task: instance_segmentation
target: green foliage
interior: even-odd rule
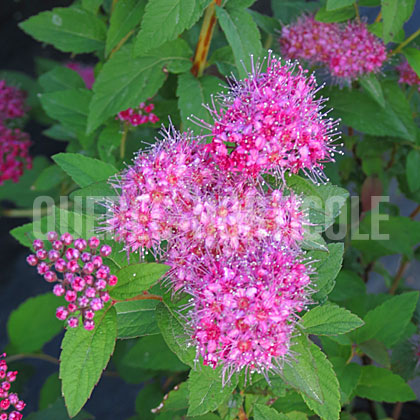
[[[396,0],[381,0],[383,20],[383,37],[385,44],[393,40],[395,36],[402,27],[404,23],[411,15],[413,11],[415,4],[415,0],[404,0],[400,1]]]

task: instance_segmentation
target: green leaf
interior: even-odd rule
[[[53,403],[37,412],[29,414],[28,416],[25,416],[25,420],[65,420],[69,419],[69,418],[63,398],[60,395]],[[76,416],[71,418],[73,420],[94,420],[94,416],[87,412],[83,410]]]
[[[123,47],[105,63],[93,87],[94,95],[90,105],[90,111],[88,121],[88,132],[91,132],[110,116],[114,116],[119,112],[130,107],[136,107],[141,102],[153,96],[163,84],[166,77],[162,67],[166,66],[171,72],[182,72],[188,70],[191,65],[190,56],[192,52],[187,43],[183,39],[179,39],[166,43],[156,50],[150,51],[144,56],[133,59],[131,46]]]
[[[61,384],[57,372],[55,372],[49,376],[44,383],[41,389],[40,394],[39,404],[38,405],[40,410],[46,409],[49,405],[54,403],[58,399],[56,398],[61,398]]]
[[[297,337],[294,344],[291,348],[291,350],[296,356],[296,361],[292,361],[291,363],[285,363],[281,375],[285,382],[297,390],[303,395],[305,395],[311,399],[320,403],[323,403],[324,397],[320,384],[320,379],[317,373],[315,361],[310,348],[310,343],[306,336],[302,335]]]
[[[103,0],[82,0],[82,7],[86,10],[87,10],[97,14],[98,10],[102,4]]]
[[[384,367],[390,369],[390,361],[388,351],[384,344],[376,340],[372,339],[364,342],[359,345],[359,348],[369,357],[376,362],[380,364]]]
[[[159,47],[167,41],[172,41],[185,30],[190,28],[200,17],[211,0],[150,0],[147,4],[139,33],[135,45],[135,55],[143,55],[151,49]],[[159,31],[155,30],[159,27]]]
[[[327,0],[326,8],[328,12],[329,11],[339,9],[353,4],[356,1],[354,0]]]
[[[61,90],[68,90],[72,89],[85,88],[85,84],[83,80],[79,74],[75,71],[71,69],[64,66],[58,66],[43,74],[39,78],[39,82],[45,93],[46,92],[53,92]]]
[[[414,400],[416,397],[409,385],[399,376],[385,369],[374,366],[362,366],[361,376],[356,391],[356,395],[365,398],[376,401],[382,401],[391,403],[398,402],[402,402]]]
[[[135,264],[124,267],[117,272],[118,281],[117,285],[112,289],[110,293],[113,298],[123,300],[137,296],[142,292],[147,290],[153,285],[159,281],[162,277],[170,268],[168,265],[155,263],[141,263],[139,264]]]
[[[189,376],[188,382],[189,394],[189,406],[187,416],[199,416],[215,410],[225,401],[229,398],[232,392],[236,388],[237,380],[234,375],[228,383],[223,384],[222,380],[221,369],[213,369],[208,366],[201,366],[199,370],[191,370]]]
[[[408,185],[411,191],[414,192],[420,189],[420,152],[414,149],[409,152],[407,156],[406,169],[406,176]]]
[[[419,296],[419,292],[408,292],[391,298],[367,313],[364,319],[365,325],[354,333],[355,337],[357,343],[362,343],[369,340],[374,339],[383,343],[388,347],[392,347],[399,339],[410,321],[416,306]]]
[[[281,30],[281,25],[279,21],[279,20],[257,12],[257,11],[252,10],[248,10],[257,26],[259,27],[268,34],[273,34],[276,32]]]
[[[381,38],[382,40],[383,34],[383,22],[381,21],[379,22],[375,22],[371,24],[368,25],[368,30],[379,38]],[[394,37],[394,42],[399,43],[404,41],[405,39],[405,33],[404,28],[401,28],[398,32]]]
[[[64,52],[81,53],[86,53],[100,50],[104,47],[104,43],[106,34],[106,25],[100,18],[85,10],[74,7],[68,7],[66,8],[54,8],[53,10],[42,12],[34,16],[19,24],[20,28],[39,41],[51,44],[56,48]]]
[[[107,181],[99,181],[88,185],[89,186],[73,191],[70,195],[70,197],[73,201],[77,197],[82,197],[96,200],[96,201],[100,200],[105,197],[115,197],[115,192],[112,188]]]
[[[99,156],[102,160],[106,162],[111,164],[116,165],[117,161],[116,154],[119,150],[122,135],[120,122],[113,121],[105,127],[101,132],[99,136],[97,145]]]
[[[420,77],[420,52],[418,49],[414,48],[404,48],[403,51],[402,51],[408,62],[417,75]]]
[[[117,312],[117,323],[118,339],[129,339],[148,335],[159,334],[160,332],[155,316],[155,311],[158,301],[156,300],[142,300],[138,301],[119,302],[114,305]]]
[[[40,94],[39,97],[43,108],[50,117],[57,120],[65,127],[80,133],[84,134],[86,130],[87,118],[89,110],[89,106],[92,96],[92,91],[85,89],[77,89],[63,90]]]
[[[352,271],[348,270],[341,270],[336,279],[336,284],[333,290],[329,295],[329,299],[336,302],[340,302],[345,301],[350,298],[366,294],[366,286],[362,279],[358,275]]]
[[[62,330],[63,326],[61,322],[55,318],[56,307],[60,305],[60,299],[51,293],[48,293],[28,299],[12,312],[8,320],[7,325],[8,334],[11,342],[16,350],[23,353],[41,350],[44,345],[48,342]]]
[[[209,123],[213,122],[213,119],[207,109],[202,106],[209,103],[212,94],[216,93],[220,88],[221,80],[213,76],[204,76],[199,79],[195,78],[191,73],[184,73],[178,77],[177,95],[179,99],[179,107],[181,114],[183,126],[183,130],[190,128],[197,132],[201,129],[195,123],[189,120],[189,118],[193,113],[197,120],[200,120]]]
[[[233,54],[232,48],[228,45],[215,50],[208,61],[209,65],[215,64],[218,68],[219,72],[222,74],[230,74],[232,73],[238,76],[237,70],[235,64],[235,60]]]
[[[216,6],[216,15],[223,30],[234,55],[237,68],[241,77],[246,77],[247,73],[251,71],[252,57],[255,61],[262,57],[262,49],[259,30],[249,13],[245,10],[237,9],[226,9]]]
[[[36,191],[47,191],[52,189],[56,187],[66,178],[66,174],[61,168],[56,165],[52,165],[42,170],[38,177],[34,180],[33,189]]]
[[[330,359],[331,363],[332,363],[340,385],[341,397],[342,404],[346,404],[350,402],[354,396],[354,392],[359,380],[361,373],[361,366],[355,363],[349,363],[347,364],[345,359],[335,357]]]
[[[284,414],[280,413],[279,413],[273,408],[268,407],[268,406],[260,404],[255,404],[253,408],[254,415],[254,419],[257,420],[290,420],[289,417]]]
[[[316,13],[315,18],[317,21],[326,23],[347,21],[355,16],[355,9],[352,5],[348,7],[345,7],[337,10],[329,11],[324,7],[320,8],[318,12]]]
[[[105,55],[108,56],[114,47],[116,47],[121,40],[129,34],[140,22],[141,18],[143,15],[146,3],[145,0],[119,0],[116,4],[110,19],[110,25],[108,30],[106,42]]]
[[[152,414],[151,410],[156,407],[163,398],[162,392],[159,383],[155,382],[147,385],[142,388],[137,396],[135,403],[136,411],[140,416],[141,420],[151,420],[155,418],[155,414]]]
[[[66,128],[61,125],[57,124],[55,124],[50,127],[42,132],[44,135],[55,140],[62,141],[70,142],[77,141],[77,137],[75,132],[73,130]]]
[[[324,398],[322,402],[308,398],[307,394],[302,394],[304,400],[309,408],[315,412],[322,420],[338,420],[341,409],[340,399],[339,384],[331,364],[327,359],[324,353],[315,344],[311,343],[310,350],[314,361],[316,372],[317,377],[318,375],[320,388]]]
[[[51,158],[82,188],[96,182],[106,180],[111,176],[116,174],[117,170],[114,166],[96,159],[73,153],[58,153]]]
[[[332,114],[342,119],[343,123],[357,130],[367,134],[386,137],[391,136],[415,142],[416,135],[416,127],[411,116],[411,109],[409,104],[406,99],[404,94],[396,82],[388,81],[382,83],[383,92],[385,96],[386,104],[385,108],[380,107],[369,95],[363,92],[354,90],[331,89],[329,94],[330,98],[330,104],[333,108]],[[369,118],[365,117],[369,114]]]
[[[171,411],[173,412],[183,410],[188,408],[188,400],[189,392],[188,383],[187,381],[175,386],[164,398],[160,405],[157,411],[159,413]]]
[[[111,306],[95,315],[95,329],[91,331],[87,331],[82,327],[67,330],[62,343],[62,350],[60,358],[60,377],[62,381],[62,390],[65,400],[68,412],[71,417],[75,416],[81,409],[89,398],[93,389],[99,380],[104,369],[105,369],[114,350],[117,331],[116,314],[115,308]]]
[[[341,243],[336,243],[332,244],[328,244],[328,253],[321,251],[311,251],[306,254],[315,261],[311,266],[315,269],[316,277],[314,281],[316,292],[312,297],[316,300],[321,300],[329,294],[334,287],[336,278],[341,268],[344,250],[344,245]]]
[[[129,349],[127,353],[123,356],[123,361],[125,365],[134,369],[139,367],[145,369],[152,370],[178,372],[188,370],[188,366],[179,361],[176,355],[169,349],[161,335],[152,335],[139,339],[133,347]]]
[[[156,309],[156,318],[163,337],[165,340],[168,346],[178,357],[182,362],[191,367],[193,367],[196,352],[194,348],[188,345],[188,337],[185,330],[185,326],[179,321],[168,307],[163,303],[159,303]]]
[[[300,15],[304,12],[313,12],[319,8],[319,1],[307,2],[304,0],[277,0],[270,3],[272,7],[274,16],[282,22],[282,24],[287,24],[291,22]]]
[[[404,22],[407,21],[413,12],[415,4],[415,0],[381,0],[381,6],[383,25],[383,35],[384,43],[386,44],[394,39],[395,36],[403,26]]]
[[[344,334],[363,325],[363,321],[358,317],[349,311],[334,304],[327,304],[319,306],[307,312],[302,319],[302,324],[307,334],[324,335],[335,335]]]
[[[385,98],[383,92],[382,87],[375,74],[374,73],[370,73],[359,78],[358,80],[362,86],[371,97],[383,108],[385,108]]]

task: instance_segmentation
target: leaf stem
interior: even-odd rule
[[[375,19],[374,23],[379,23],[382,18],[382,11],[380,10],[376,18]]]
[[[128,126],[127,122],[124,122],[123,129],[123,131],[120,144],[120,158],[124,160],[126,147],[126,142],[128,131]]]
[[[207,8],[205,12],[197,46],[195,51],[191,73],[196,77],[201,77],[207,62],[207,58],[214,29],[216,21],[215,10],[216,5],[221,6],[221,0],[213,0],[211,4]]]
[[[420,212],[420,203],[410,214],[410,216],[409,214],[410,219],[414,219]]]
[[[353,3],[355,9],[357,22],[360,22],[360,16],[359,7],[356,1],[354,4]]]
[[[46,354],[40,353],[19,353],[21,354],[12,355],[5,358],[6,363],[17,361],[24,359],[36,359],[46,361],[57,365],[59,364],[59,360],[52,356]]]
[[[113,304],[121,302],[135,301],[144,300],[154,300],[163,301],[163,297],[159,295],[157,295],[149,294],[148,292],[144,292],[143,294],[130,298],[122,300],[113,300]]]
[[[115,8],[118,1],[119,0],[112,0],[111,13],[111,14],[113,13]]]
[[[416,31],[400,44],[398,46],[396,49],[390,52],[389,57],[398,53],[407,45],[418,36],[420,35],[420,29],[419,29]]]
[[[130,30],[132,31],[128,32],[112,50],[109,55],[109,59],[111,59],[116,52],[120,50],[120,49],[130,37],[134,32],[134,30]]]

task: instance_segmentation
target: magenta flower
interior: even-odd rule
[[[110,299],[107,287],[116,285],[118,280],[116,276],[111,274],[109,267],[103,264],[103,257],[107,257],[113,252],[109,245],[100,246],[100,241],[94,236],[87,241],[83,239],[75,239],[68,233],[63,234],[59,239],[57,232],[49,232],[47,236],[49,244],[45,246],[44,242],[38,239],[33,242],[35,253],[28,256],[27,261],[30,266],[37,266],[38,273],[48,282],[54,283],[53,292],[56,296],[63,296],[68,305],[58,307],[56,311],[56,318],[65,321],[70,328],[78,327],[80,317],[86,330],[92,330],[95,326],[93,319],[96,311],[101,310]]]
[[[406,84],[410,86],[417,86],[419,91],[420,91],[420,79],[417,74],[412,68],[408,62],[404,61],[399,65],[396,68],[399,74],[399,78],[398,82],[401,84]]]
[[[142,124],[151,123],[157,123],[160,119],[152,112],[154,109],[154,105],[155,104],[151,103],[147,105],[143,102],[136,108],[129,108],[123,111],[119,112],[116,118],[123,122],[127,122],[133,126],[137,126]]]
[[[7,364],[5,360],[6,355],[5,353],[0,355],[0,420],[21,420],[23,416],[20,412],[23,410],[26,404],[22,400],[21,401],[16,393],[10,393],[11,383],[15,382],[18,372],[16,371],[9,371]]]
[[[12,86],[7,86],[5,80],[0,80],[0,121],[3,121],[12,119],[21,118],[25,115],[27,111],[27,107],[25,105],[26,93]]]
[[[325,117],[326,113],[322,111],[324,99],[315,99],[314,95],[318,90],[314,76],[307,76],[306,71],[296,64],[288,62],[284,65],[270,54],[266,63],[256,66],[252,73],[246,79],[234,82],[226,95],[220,95],[221,108],[212,110],[215,121],[214,126],[209,126],[214,137],[207,149],[215,155],[215,159],[223,170],[243,173],[254,178],[260,174],[269,172],[280,175],[283,180],[285,172],[296,173],[301,170],[314,180],[325,179],[322,169],[325,162],[332,161],[336,147],[333,143],[333,136],[337,123]]]

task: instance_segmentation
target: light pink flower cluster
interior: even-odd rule
[[[142,124],[151,123],[157,123],[160,119],[152,112],[154,109],[154,103],[147,104],[143,102],[139,104],[138,108],[129,108],[123,111],[119,112],[116,118],[122,121],[127,122],[133,126],[137,126]]]
[[[381,40],[368,31],[366,23],[362,22],[349,22],[345,24],[327,23],[317,22],[313,16],[306,15],[301,17],[293,24],[284,27],[279,40],[282,52],[287,58],[304,60],[313,65],[321,64],[327,67],[331,75],[341,81],[351,81],[365,74],[379,71],[387,57],[385,46]]]
[[[67,320],[68,326],[72,328],[77,327],[81,317],[83,325],[86,330],[92,330],[95,324],[93,319],[96,311],[101,310],[110,299],[107,287],[116,285],[118,280],[116,276],[111,274],[108,266],[103,264],[103,257],[107,257],[113,252],[109,245],[100,246],[100,242],[96,237],[92,237],[87,241],[83,239],[75,239],[68,233],[63,234],[59,239],[57,232],[48,232],[48,238],[49,246],[45,246],[44,242],[38,239],[33,242],[35,253],[28,256],[27,261],[30,266],[37,266],[38,273],[48,282],[56,283],[52,292],[57,296],[64,296],[68,306],[61,306],[57,308],[56,315],[59,320]]]
[[[417,86],[419,91],[420,91],[420,79],[419,77],[407,61],[404,61],[404,62],[397,66],[396,68],[399,74],[399,78],[398,82],[401,84],[406,84],[410,86]]]
[[[32,163],[32,159],[29,154],[29,150],[31,143],[29,139],[29,135],[15,126],[20,124],[27,111],[25,104],[26,93],[12,86],[7,86],[4,80],[0,80],[0,186],[5,181],[10,180],[17,182],[22,175],[25,168],[31,169]]]
[[[208,148],[223,170],[240,172],[253,177],[269,172],[280,174],[282,179],[285,172],[294,173],[303,171],[313,180],[324,179],[323,166],[324,162],[332,161],[336,147],[333,143],[333,136],[337,123],[329,118],[324,118],[326,114],[322,112],[324,100],[314,98],[318,90],[314,76],[307,76],[305,71],[294,63],[289,62],[284,65],[278,60],[270,55],[266,63],[257,67],[247,79],[232,82],[228,93],[219,97],[221,106],[212,110],[215,121],[214,126],[209,127],[212,131],[213,139]]]
[[[15,381],[18,373],[17,371],[8,371],[8,367],[5,359],[6,355],[5,353],[0,355],[0,420],[21,420],[24,416],[20,413],[24,408],[26,403],[19,399],[18,394],[9,392],[11,388],[11,383]]]
[[[85,65],[76,61],[66,62],[65,66],[75,71],[80,75],[83,80],[85,84],[87,89],[92,89],[95,79],[94,70],[93,66]]]

